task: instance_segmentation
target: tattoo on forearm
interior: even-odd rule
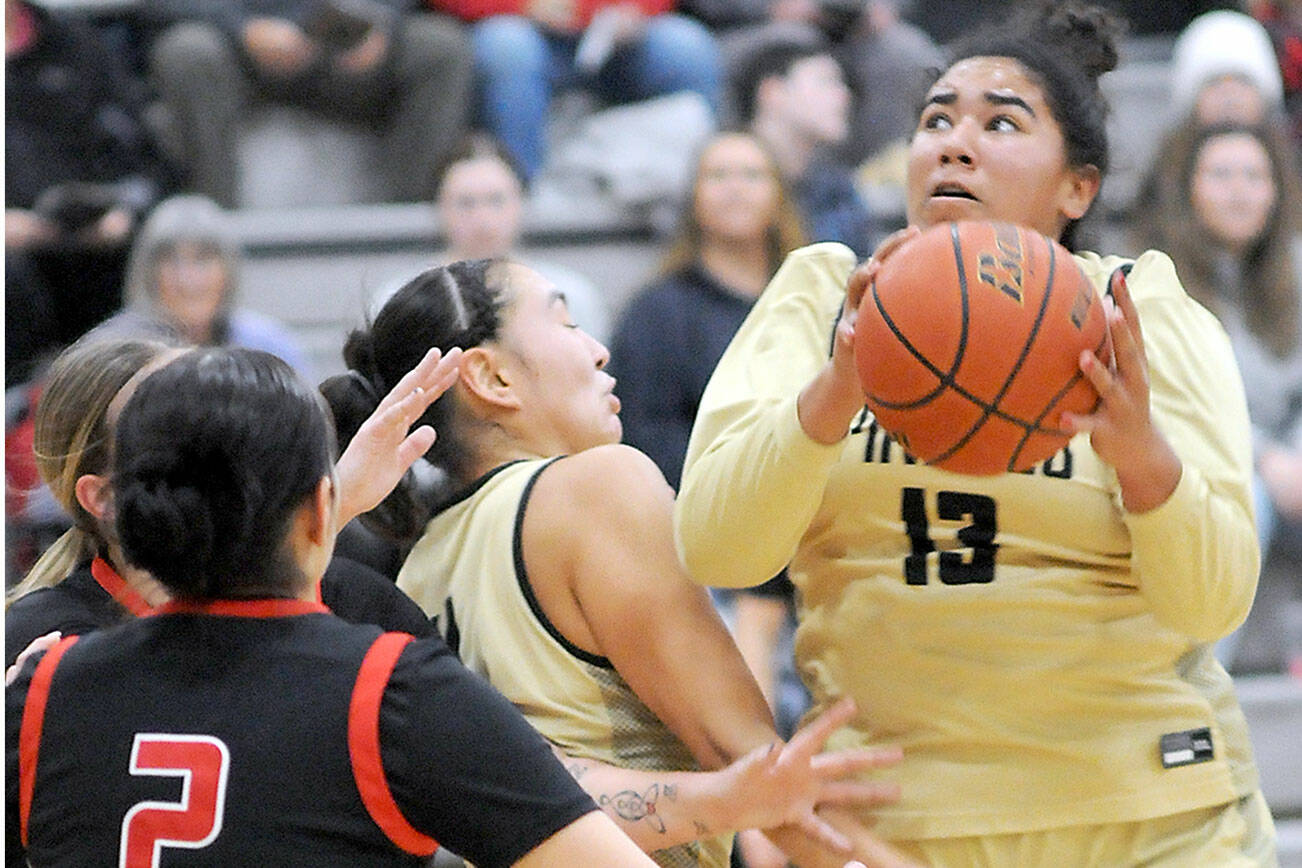
[[[661,798],[672,801],[676,799],[677,792],[675,786],[667,785],[662,789],[660,784],[653,784],[643,794],[632,790],[624,790],[616,793],[612,796],[602,794],[597,801],[602,808],[610,807],[619,818],[631,823],[644,820],[659,833],[665,833],[666,829],[664,821],[658,812],[658,806]]]
[[[580,780],[589,769],[587,766],[579,763],[566,763],[565,765],[566,769],[569,773],[576,781]]]

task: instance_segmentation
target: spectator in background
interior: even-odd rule
[[[717,108],[721,76],[717,45],[709,31],[699,22],[670,12],[673,0],[431,0],[431,4],[473,22],[471,36],[480,91],[479,117],[481,124],[505,145],[529,183],[543,167],[546,159],[545,129],[553,91],[583,85],[610,102],[629,102],[681,91],[695,91]]]
[[[434,15],[412,13],[409,0],[160,0],[146,5],[148,12],[169,25],[151,51],[151,65],[161,97],[171,114],[194,188],[227,207],[238,204],[237,140],[240,120],[250,98],[300,105],[328,116],[365,123],[382,132],[389,187],[394,200],[419,201],[433,196],[436,169],[464,129],[471,85],[471,54],[464,34],[455,23]]]
[[[1248,6],[1255,18],[1265,26],[1271,38],[1279,65],[1284,87],[1285,106],[1291,121],[1294,143],[1302,148],[1302,3],[1297,0],[1249,0]]]
[[[524,261],[517,252],[521,238],[525,204],[524,180],[511,156],[501,144],[487,135],[475,134],[466,138],[457,146],[440,172],[436,202],[440,224],[447,240],[447,248],[439,260],[444,263],[465,260],[508,258]],[[568,308],[577,324],[598,340],[604,342],[610,332],[609,311],[596,286],[584,276],[563,266],[530,259],[526,263],[565,294]]]
[[[1230,122],[1254,124],[1278,117],[1282,107],[1282,83],[1269,36],[1261,25],[1245,14],[1221,9],[1197,17],[1181,33],[1174,46],[1171,64],[1172,100],[1175,118],[1193,117],[1200,124]]]
[[[49,10],[21,0],[6,0],[5,137],[6,330],[6,387],[31,379],[44,355],[51,355],[120,307],[126,255],[140,215],[169,187],[171,176],[142,119],[140,94],[126,71],[90,24],[71,14]]]
[[[927,71],[941,66],[943,59],[940,49],[924,31],[903,19],[903,13],[910,4],[909,0],[864,0],[861,11],[847,38],[837,49],[837,55],[846,71],[856,97],[850,132],[841,151],[851,164],[857,165],[891,144],[904,142],[912,133],[915,121],[915,104],[925,90]]]
[[[1136,221],[1149,219],[1149,214],[1181,201],[1188,181],[1182,161],[1170,155],[1187,152],[1203,126],[1227,123],[1283,127],[1282,102],[1283,87],[1268,36],[1259,23],[1244,14],[1230,11],[1215,11],[1197,17],[1177,38],[1171,63],[1171,95],[1174,123],[1155,152],[1155,158],[1141,182],[1130,211]]]
[[[753,135],[727,131],[714,137],[701,151],[691,191],[683,205],[678,233],[662,262],[660,277],[633,298],[622,314],[612,342],[610,371],[617,378],[625,441],[653,458],[672,487],[677,488],[691,428],[702,392],[722,352],[787,253],[805,243],[801,218],[783,183],[775,160]]]
[[[853,249],[863,259],[873,248],[875,241],[870,215],[856,190],[849,169],[835,160],[829,149],[844,142],[848,132],[851,94],[836,60],[822,41],[778,38],[756,46],[748,56],[740,60],[734,83],[735,103],[742,122],[772,153],[806,221],[807,234],[812,241],[840,241]]]
[[[230,215],[214,202],[199,195],[181,195],[165,200],[148,216],[131,251],[127,273],[125,309],[95,329],[98,336],[117,338],[155,338],[192,344],[237,346],[268,351],[288,362],[306,379],[309,372],[305,355],[287,328],[272,318],[238,306],[241,252]]]
[[[1282,578],[1271,570],[1280,555],[1295,560],[1302,549],[1302,234],[1302,178],[1287,135],[1273,126],[1214,125],[1188,129],[1163,156],[1179,173],[1137,230],[1140,242],[1169,252],[1190,295],[1217,314],[1229,334],[1245,384],[1255,452],[1254,504],[1265,566],[1254,611],[1234,640],[1219,649],[1227,665],[1236,661],[1236,651],[1242,645],[1249,668],[1282,668],[1281,654],[1302,651],[1302,635],[1282,643],[1280,617],[1291,598],[1301,598],[1296,565]],[[1263,632],[1269,635],[1270,650],[1250,638]],[[1276,659],[1252,662],[1267,649]]]

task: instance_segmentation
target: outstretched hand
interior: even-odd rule
[[[372,414],[360,427],[336,465],[340,493],[339,520],[340,527],[353,518],[376,507],[395,487],[412,464],[432,446],[437,434],[431,426],[423,425],[412,431],[411,427],[434,401],[456,382],[462,350],[454,348],[444,355],[436,348],[431,348],[424,358],[391,389]]]
[[[899,748],[878,748],[822,752],[824,745],[833,732],[853,717],[855,709],[852,699],[841,701],[800,730],[785,744],[779,742],[754,750],[728,767],[726,774],[732,778],[730,792],[750,803],[751,810],[746,812],[748,826],[756,828],[793,827],[824,846],[849,856],[854,842],[816,814],[815,809],[821,805],[865,807],[895,801],[899,796],[898,786],[890,783],[871,783],[857,778],[860,772],[892,765],[902,759]]]
[[[1098,407],[1090,414],[1064,414],[1064,424],[1074,432],[1089,431],[1091,446],[1101,459],[1113,467],[1117,474],[1124,506],[1129,512],[1144,512],[1162,504],[1176,488],[1182,472],[1180,459],[1151,419],[1148,366],[1138,314],[1128,289],[1124,273],[1118,269],[1111,277],[1111,298],[1105,298],[1104,302],[1115,364],[1109,365],[1088,349],[1081,353],[1080,368],[1100,396]]]

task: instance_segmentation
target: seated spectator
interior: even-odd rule
[[[553,92],[581,85],[609,102],[629,102],[681,91],[696,91],[717,109],[721,75],[717,44],[701,22],[671,13],[672,0],[557,0],[553,2],[525,2],[521,0],[429,0],[432,4],[474,23],[471,32],[480,91],[479,121],[503,143],[530,182],[546,164],[545,128]]]
[[[464,140],[453,152],[440,174],[436,203],[441,226],[448,244],[440,259],[441,263],[490,258],[512,258],[525,262],[565,294],[568,308],[577,324],[599,341],[605,341],[610,331],[609,314],[605,302],[596,286],[584,276],[563,266],[520,257],[517,252],[521,237],[525,203],[523,178],[506,150],[489,136],[473,135]]]
[[[1182,162],[1170,155],[1187,152],[1203,126],[1219,124],[1274,125],[1283,128],[1282,99],[1283,86],[1267,34],[1259,24],[1244,14],[1222,10],[1198,16],[1178,37],[1172,58],[1171,99],[1175,121],[1155,152],[1156,157],[1140,184],[1130,210],[1137,220],[1144,219],[1151,210],[1169,207],[1168,203],[1180,201],[1187,179]]]
[[[411,13],[409,0],[160,0],[145,9],[169,25],[151,51],[151,66],[161,97],[171,116],[193,188],[229,208],[238,204],[237,141],[248,98],[302,106],[330,117],[367,124],[383,136],[383,171],[393,200],[418,201],[432,196],[436,169],[464,129],[471,80],[469,47],[459,26],[441,16]]]
[[[1182,31],[1176,42],[1171,61],[1172,101],[1175,118],[1193,117],[1203,124],[1230,122],[1256,124],[1279,115],[1282,105],[1282,82],[1269,36],[1263,27],[1245,14],[1221,9],[1199,16]]]
[[[1302,194],[1299,171],[1287,136],[1275,127],[1214,125],[1193,129],[1162,157],[1176,164],[1179,184],[1164,190],[1164,196],[1137,231],[1143,244],[1168,250],[1190,295],[1217,314],[1230,336],[1244,381],[1254,436],[1256,478],[1254,488],[1256,515],[1265,566],[1255,608],[1234,642],[1220,648],[1230,664],[1240,643],[1250,668],[1282,668],[1279,617],[1289,598],[1302,599],[1295,567],[1280,585],[1273,571],[1277,546],[1285,553],[1302,551],[1302,234]],[[1266,631],[1270,648],[1251,647],[1251,635]],[[1261,661],[1262,651],[1269,652],[1275,659]],[[1302,651],[1302,635],[1292,645]]]
[[[904,20],[902,15],[911,0],[863,0],[862,8],[846,38],[837,48],[836,53],[846,71],[855,99],[850,132],[841,149],[844,159],[856,166],[890,145],[907,139],[913,131],[915,120],[915,105],[925,91],[928,70],[941,67],[942,52],[925,32]]]
[[[127,275],[125,309],[95,329],[97,337],[148,337],[199,345],[229,345],[263,350],[277,355],[304,374],[309,369],[303,351],[286,327],[268,316],[238,306],[241,252],[229,214],[211,200],[196,195],[181,195],[164,201],[149,215],[131,251]]]
[[[779,38],[761,44],[739,62],[733,86],[735,102],[741,121],[772,153],[805,219],[810,241],[839,241],[851,247],[863,259],[876,245],[871,218],[854,185],[849,168],[835,160],[829,149],[844,142],[848,133],[851,96],[840,67],[825,42]]]
[[[1302,148],[1302,3],[1297,0],[1250,0],[1248,6],[1255,18],[1265,26],[1272,40],[1283,80],[1285,107],[1291,121],[1294,142]]]
[[[126,255],[140,215],[168,188],[172,177],[142,120],[140,96],[128,73],[90,24],[73,14],[52,10],[21,0],[6,0],[5,137],[6,331],[6,387],[25,382],[35,374],[43,357],[70,343],[120,306]]]
[[[701,151],[691,191],[683,206],[679,230],[662,263],[660,277],[634,297],[622,313],[611,346],[610,372],[617,378],[625,441],[655,460],[671,486],[677,487],[696,408],[713,368],[752,305],[788,252],[805,244],[801,220],[772,157],[754,136],[746,133],[727,132],[715,136]]]

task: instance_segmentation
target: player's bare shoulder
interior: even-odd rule
[[[558,459],[541,474],[535,487],[534,497],[572,519],[581,518],[600,527],[639,514],[649,509],[665,508],[673,502],[673,491],[654,462],[638,449],[622,444],[609,444],[595,447]]]

